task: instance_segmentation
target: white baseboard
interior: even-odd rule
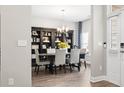
[[[99,76],[95,77],[91,77],[90,80],[90,81],[94,83],[97,82],[105,80],[107,80],[106,77],[107,76]]]
[[[117,82],[114,81],[109,79],[107,75],[106,77],[106,81],[110,82],[116,85],[121,86],[121,83]]]

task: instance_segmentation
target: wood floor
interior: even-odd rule
[[[35,74],[33,70],[32,73],[32,86],[35,87],[117,87],[117,85],[115,85],[106,81],[102,81],[95,83],[91,83],[90,80],[90,65],[88,65],[88,66],[85,70],[84,66],[81,67],[81,71],[79,73],[78,71],[75,67],[75,69],[71,74],[70,71],[67,71],[65,74],[64,71],[59,71],[59,69],[57,75],[53,74],[51,74],[47,71],[46,73],[45,71],[41,69],[41,70],[37,76],[36,73]]]

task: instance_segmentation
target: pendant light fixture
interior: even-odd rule
[[[61,33],[67,33],[69,30],[69,28],[63,24],[62,26],[57,28],[57,31]],[[62,14],[63,22],[64,24],[64,21],[65,9],[62,9],[61,12]]]

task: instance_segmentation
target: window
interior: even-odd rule
[[[87,48],[88,46],[88,32],[86,32],[82,34],[82,48]]]
[[[115,16],[111,18],[110,17],[111,25],[111,48],[118,48],[118,47],[119,43],[118,45],[120,33],[120,17],[119,16]]]
[[[80,37],[81,35],[81,39],[80,43],[81,41],[80,45],[81,43],[81,48],[87,48],[87,49],[91,47],[90,45],[91,39],[90,41],[91,37],[89,36],[91,33],[91,23],[90,18],[89,20],[83,21],[82,26],[82,31]]]

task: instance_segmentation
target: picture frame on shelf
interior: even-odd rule
[[[37,42],[40,42],[40,40],[41,39],[37,38]]]
[[[32,31],[32,35],[38,35],[36,31]]]

